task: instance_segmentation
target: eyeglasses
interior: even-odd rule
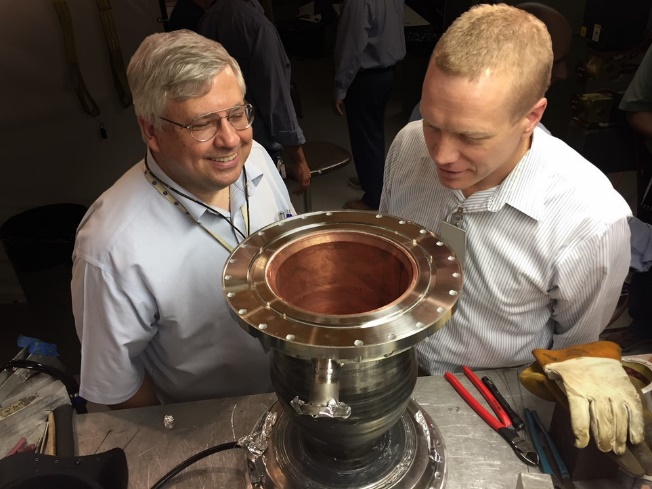
[[[222,110],[197,116],[187,124],[182,124],[159,116],[159,118],[167,122],[189,130],[192,137],[199,142],[205,142],[213,138],[217,133],[221,123],[221,119],[226,118],[235,129],[241,131],[250,127],[254,119],[254,109],[252,104],[241,104]],[[226,112],[225,116],[219,114]]]

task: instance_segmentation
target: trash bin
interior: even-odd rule
[[[87,209],[83,204],[62,203],[37,207],[11,217],[0,226],[0,239],[24,293],[35,324],[21,325],[21,333],[38,338],[57,345],[63,363],[75,372],[79,371],[80,348],[74,325],[70,292],[70,284],[72,276],[72,255],[77,228]]]

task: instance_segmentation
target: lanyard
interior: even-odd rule
[[[144,174],[149,183],[165,198],[183,213],[192,218],[189,212],[181,202],[172,195],[158,180],[151,171],[145,166]],[[219,235],[206,227],[200,221],[194,221],[226,249],[230,252],[233,252],[235,248],[231,245]],[[246,205],[242,205],[241,210],[245,224],[246,236],[249,236],[248,215],[248,210]],[[220,214],[217,214],[224,219],[234,228],[233,223],[228,219]],[[245,193],[247,190],[245,187]]]

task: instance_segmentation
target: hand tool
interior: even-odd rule
[[[574,484],[571,479],[570,473],[550,435],[543,425],[536,411],[525,408],[524,413],[526,427],[540,461],[540,468],[543,473],[550,474],[553,478],[553,483],[557,487],[564,489],[574,489]],[[552,457],[559,472],[555,472],[548,455],[548,451]],[[548,450],[545,449],[544,443]]]
[[[482,381],[489,390],[493,395],[508,415],[511,421],[514,428],[518,431],[524,428],[524,424],[522,420],[518,415],[511,407],[506,399],[502,395],[498,389],[492,381],[486,376],[482,377]]]
[[[491,427],[506,440],[520,459],[527,464],[534,466],[538,465],[539,459],[537,454],[529,443],[520,436],[512,425],[511,421],[496,399],[469,367],[463,366],[462,370],[471,383],[477,388],[496,414],[497,418],[490,414],[469,392],[452,373],[448,372],[444,375],[446,379],[475,412]]]

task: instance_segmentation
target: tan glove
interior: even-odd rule
[[[599,449],[606,452],[613,451],[619,455],[624,453],[628,434],[632,444],[639,444],[643,439],[644,429],[641,400],[620,363],[621,349],[616,343],[605,341],[600,341],[557,350],[533,349],[533,355],[550,380],[555,380],[559,388],[566,396],[571,417],[572,428],[576,439],[575,445],[580,449],[588,445],[590,429]],[[559,391],[547,384],[557,400],[560,396]]]
[[[552,402],[557,402],[570,411],[565,393],[559,387],[555,381],[550,379],[543,369],[547,364],[564,361],[572,358],[589,357],[612,358],[619,361],[621,357],[621,349],[616,343],[605,341],[600,341],[557,350],[534,349],[532,354],[537,361],[520,373],[519,380],[531,392],[539,397]]]
[[[549,378],[555,380],[566,394],[569,404],[572,428],[576,439],[575,444],[579,449],[587,446],[590,438],[589,429],[599,449],[604,452],[612,451],[621,456],[625,451],[628,438],[634,446],[640,444],[644,439],[643,409],[640,397],[631,382],[620,361],[611,358],[580,357],[547,364],[544,369]]]
[[[537,349],[532,352],[537,361],[523,371],[519,377],[521,384],[534,394],[549,401],[555,401],[566,408],[573,415],[566,397],[555,381],[550,379],[544,371],[544,366],[580,357],[610,358],[614,360],[621,360],[620,348],[616,343],[601,341],[559,350],[549,350]],[[652,475],[652,452],[649,447],[652,446],[652,414],[644,406],[643,411],[646,443],[634,444],[628,443],[624,454],[620,455],[611,452],[607,453],[622,469],[636,477],[641,477],[645,475]],[[645,384],[635,378],[629,377],[635,386],[638,382],[637,393]],[[640,403],[645,406],[644,398]]]

